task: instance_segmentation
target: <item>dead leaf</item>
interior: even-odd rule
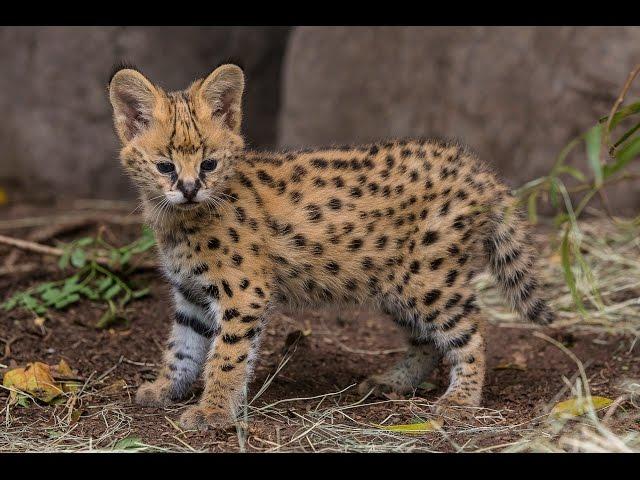
[[[4,205],[8,203],[8,196],[6,192],[7,191],[2,188],[0,188],[0,205]]]
[[[559,253],[555,253],[549,257],[548,260],[549,263],[557,264],[557,265],[561,264],[561,256]]]
[[[63,359],[62,358],[56,368],[58,373],[62,377],[73,377],[74,373],[71,369],[67,362]]]
[[[106,395],[115,394],[119,393],[124,390],[129,386],[124,379],[119,379],[113,383],[101,389],[100,388],[100,393]]]
[[[428,382],[425,381],[418,385],[417,389],[420,390],[424,392],[429,392],[434,390],[438,387],[432,383]]]
[[[558,419],[567,418],[571,418],[583,415],[589,411],[589,403],[586,397],[576,397],[560,402],[554,406],[550,413],[551,416]],[[593,407],[596,411],[605,408],[611,404],[614,401],[606,397],[592,396],[591,399]]]
[[[387,426],[383,425],[378,425],[377,427],[388,431],[395,432],[410,434],[417,434],[436,431],[441,429],[443,422],[439,419],[433,419],[426,422],[415,423],[411,424],[391,425]]]
[[[400,400],[404,398],[404,397],[395,392],[391,391],[389,392],[382,392],[382,396],[383,396],[389,400]]]
[[[34,362],[28,363],[26,367],[14,369],[9,371],[4,375],[3,384],[6,387],[12,387],[18,390],[25,392],[42,401],[49,403],[64,392],[57,384],[51,374],[50,366],[40,362]],[[12,400],[16,400],[16,392],[12,390],[11,394]]]
[[[61,359],[58,365],[52,367],[54,377],[66,379],[64,380],[58,380],[58,382],[64,392],[72,392],[76,391],[80,388],[81,384],[80,382],[71,380],[65,380],[68,378],[77,377],[77,372],[72,370],[68,363],[63,359]]]

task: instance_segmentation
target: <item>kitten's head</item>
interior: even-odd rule
[[[197,80],[185,91],[168,93],[150,82],[142,73],[132,68],[121,68],[112,76],[109,86],[109,97],[113,107],[115,128],[122,144],[120,156],[123,165],[140,190],[143,197],[156,204],[178,209],[190,209],[216,201],[228,178],[232,175],[235,161],[242,153],[244,144],[240,134],[241,114],[241,98],[244,87],[244,74],[237,65],[228,64],[219,67],[204,79]]]

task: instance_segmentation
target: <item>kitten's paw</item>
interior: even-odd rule
[[[444,394],[435,404],[433,409],[436,415],[442,417],[446,420],[462,421],[467,422],[473,419],[478,408],[473,408],[479,406],[481,400],[472,397],[451,393],[449,394]]]
[[[235,425],[228,412],[220,409],[213,409],[199,405],[195,405],[188,408],[180,417],[180,424],[182,428],[189,430],[197,430],[204,431],[209,428],[225,430]]]
[[[140,386],[136,393],[136,403],[143,406],[154,406],[163,407],[168,405],[172,402],[171,387],[171,381],[164,379],[159,379],[153,382],[147,382]]]
[[[358,394],[365,395],[372,390],[372,396],[378,397],[394,393],[403,396],[407,395],[413,392],[413,388],[402,375],[396,375],[385,373],[386,374],[372,375],[358,385]]]

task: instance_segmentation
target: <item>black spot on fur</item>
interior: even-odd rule
[[[431,305],[439,299],[442,293],[441,291],[437,289],[433,289],[426,293],[423,299],[423,303],[428,306]]]
[[[353,251],[360,249],[362,247],[363,241],[360,239],[354,239],[349,242],[348,247],[347,245],[348,250]]]
[[[307,217],[310,221],[315,223],[319,222],[322,218],[322,214],[321,209],[318,205],[314,204],[308,204],[308,205],[304,207],[307,212]]]
[[[226,280],[222,280],[221,284],[222,282],[223,289],[229,298],[233,297],[233,292],[228,283]]]
[[[240,254],[236,253],[232,256],[232,261],[234,265],[239,267],[242,263],[243,262],[243,258]]]
[[[447,286],[450,287],[454,284],[458,274],[457,270],[452,269],[448,271],[445,281]]]
[[[327,204],[332,210],[340,210],[342,206],[342,202],[339,199],[335,198],[331,198]]]
[[[239,235],[237,231],[233,228],[229,228],[228,231],[230,237],[234,243],[237,243],[239,240]]]
[[[431,230],[427,230],[423,236],[422,241],[422,245],[430,245],[434,243],[438,240],[439,236],[438,232]]]
[[[339,265],[334,261],[332,261],[325,264],[325,269],[334,275],[338,273],[340,269]]]
[[[201,275],[209,270],[209,265],[205,263],[203,263],[196,265],[192,270],[192,274],[195,275]]]
[[[223,316],[223,320],[228,321],[239,316],[240,314],[238,310],[234,308],[233,308],[225,310]]]

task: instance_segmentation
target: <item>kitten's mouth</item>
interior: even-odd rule
[[[177,204],[175,206],[181,209],[188,210],[190,210],[196,208],[200,206],[201,202],[191,201],[192,200],[183,203]]]

